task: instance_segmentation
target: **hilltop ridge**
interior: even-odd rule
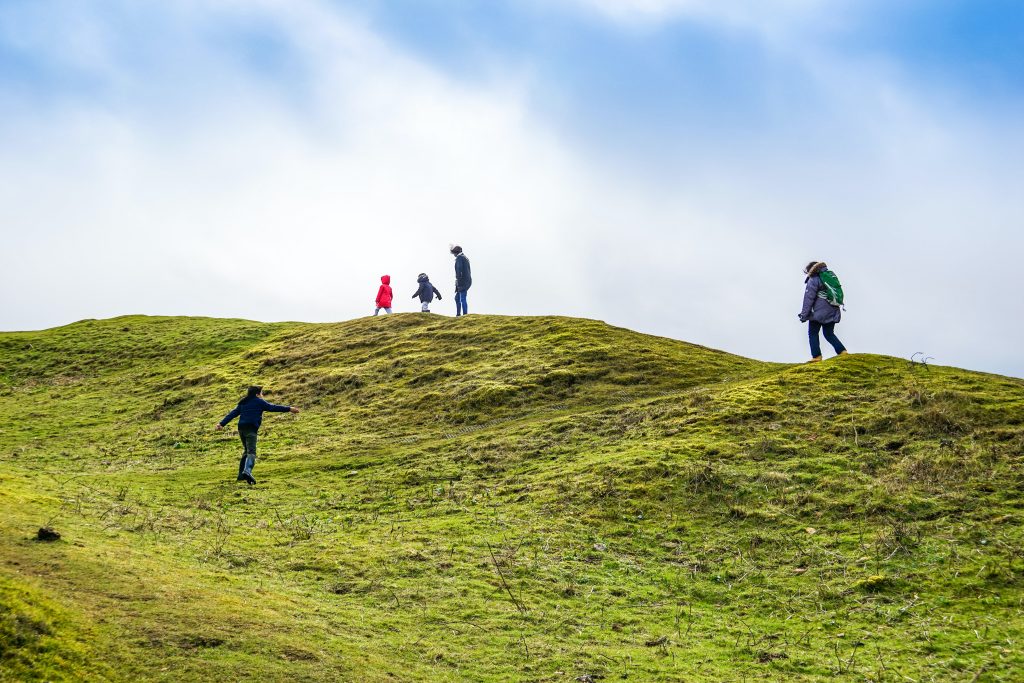
[[[34,332],[0,333],[0,501],[7,510],[0,525],[0,658],[9,679],[210,680],[731,680],[760,676],[782,680],[854,679],[1009,680],[1024,662],[1013,642],[1022,636],[1021,523],[1024,381],[860,353],[812,366],[763,363],[695,345],[572,318],[396,315],[327,324],[130,316]],[[265,384],[269,399],[301,406],[299,415],[267,417],[254,490],[233,483],[238,439],[211,430],[249,382]],[[56,545],[28,540],[47,522],[65,534]]]

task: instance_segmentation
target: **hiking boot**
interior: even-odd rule
[[[250,474],[244,473],[243,476],[244,480],[251,486],[256,484],[257,482],[255,478]]]
[[[807,361],[808,364],[813,363],[821,362],[822,360],[822,356],[817,356],[810,359],[812,360]]]
[[[844,350],[839,352],[838,354],[839,356],[848,355],[848,351],[844,349]]]

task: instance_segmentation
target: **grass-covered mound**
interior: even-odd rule
[[[570,318],[439,317],[405,314],[329,325],[138,317],[86,322],[41,332],[0,335],[0,680],[324,680],[380,681],[817,680],[1014,681],[1024,672],[1024,551],[1022,547],[1024,384],[1019,380],[860,354],[800,367],[761,363],[696,346]],[[234,482],[240,446],[233,432],[212,430],[251,381],[267,385],[269,400],[303,407],[301,415],[268,415],[262,428],[255,489]],[[64,535],[54,543],[34,540],[44,524]]]

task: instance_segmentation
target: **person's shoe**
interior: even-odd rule
[[[838,356],[847,355],[848,355],[848,351],[844,349],[843,351],[839,352]]]
[[[257,482],[255,478],[250,474],[243,474],[243,477],[246,482],[251,486],[256,484]]]
[[[817,357],[813,357],[810,361],[807,361],[808,364],[813,363],[821,362],[823,357],[819,356],[815,356]]]

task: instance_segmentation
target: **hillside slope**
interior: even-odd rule
[[[402,314],[326,325],[133,316],[0,337],[0,680],[552,680],[820,680],[1016,680],[1024,667],[1021,521],[1024,382],[872,355],[853,355],[812,366],[767,364],[583,319],[473,316],[461,319]],[[301,415],[267,415],[262,431],[255,489],[234,483],[238,437],[211,429],[252,381],[266,385],[268,400],[301,406]],[[45,523],[64,534],[55,544],[32,540]]]

